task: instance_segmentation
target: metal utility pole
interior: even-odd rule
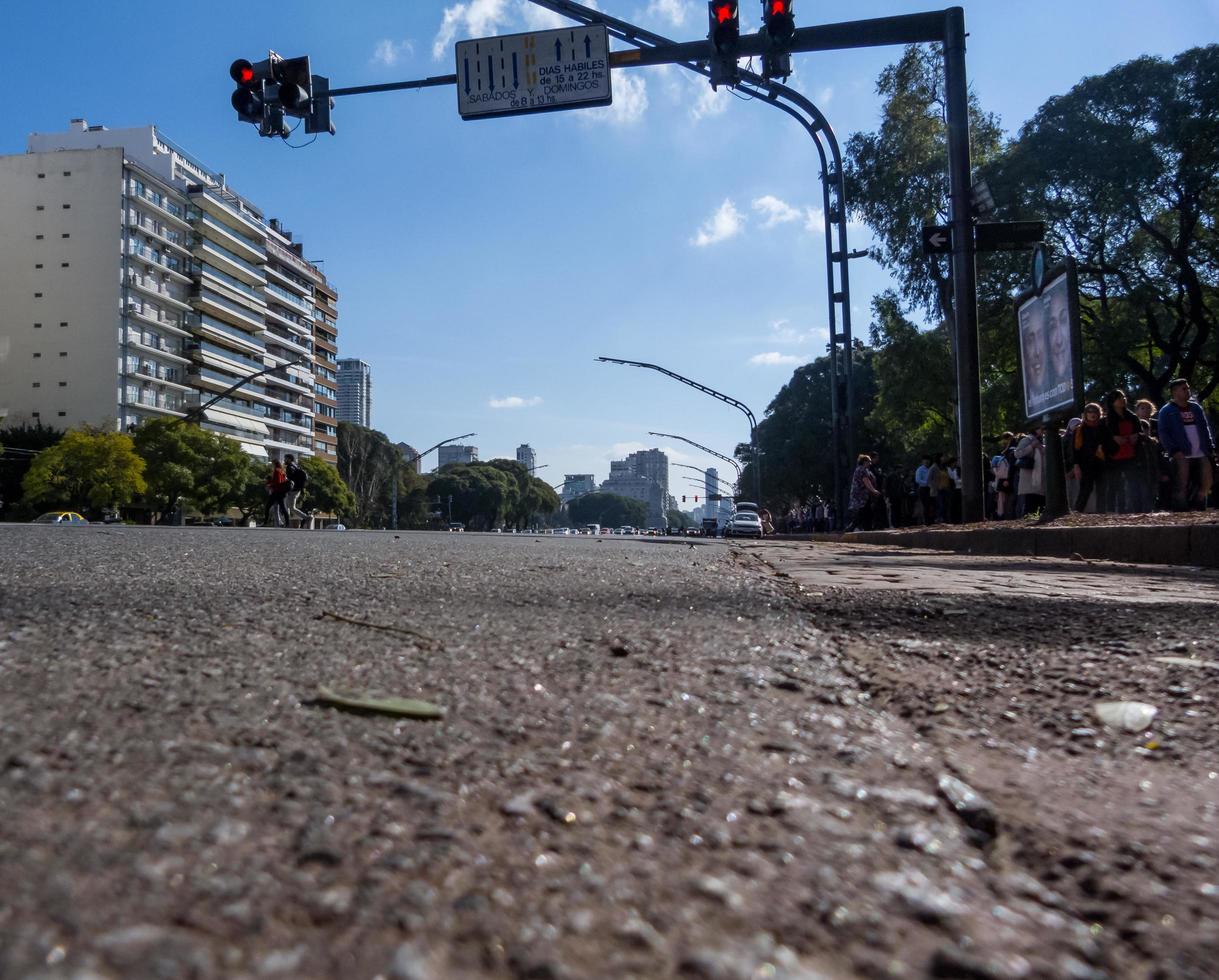
[[[656,432],[650,432],[647,434],[660,438],[667,438],[681,441],[728,463],[734,467],[738,476],[738,490],[739,488],[739,480],[742,474],[742,469],[738,461],[680,435],[671,434]]]
[[[761,505],[760,453],[756,440],[756,419],[752,411],[742,402],[686,377],[654,364],[601,356],[596,359],[601,362],[644,368],[656,371],[734,407],[743,412],[749,421],[750,429],[750,443],[754,466],[754,492],[760,507]]]
[[[408,459],[403,458],[401,453],[395,451],[395,460],[391,498],[392,518],[391,524],[393,530],[398,530],[398,488],[400,468],[401,464],[411,465],[438,448],[463,439],[476,437],[477,433],[468,433],[444,440]]]

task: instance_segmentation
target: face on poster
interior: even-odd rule
[[[1018,307],[1018,316],[1026,416],[1036,420],[1049,413],[1074,407],[1076,399],[1075,356],[1075,335],[1071,318],[1070,275],[1063,273],[1050,282],[1039,296],[1030,296]]]

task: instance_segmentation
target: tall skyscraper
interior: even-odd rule
[[[536,466],[536,453],[529,444],[523,444],[516,449],[516,460],[523,465],[532,473]]]
[[[355,358],[342,358],[337,361],[337,420],[367,427],[372,427],[372,386],[370,366],[362,360]]]
[[[315,421],[321,402],[315,389],[319,324],[332,349],[337,338],[335,295],[318,268],[302,258],[290,235],[247,199],[234,192],[222,174],[210,170],[152,126],[112,130],[77,119],[64,132],[30,135],[25,154],[0,157],[0,296],[4,296],[0,327],[9,350],[0,361],[0,387],[10,423],[25,421],[65,428],[87,424],[132,431],[148,418],[183,417],[244,378],[260,374],[202,412],[201,426],[235,440],[253,457],[318,454],[333,461],[334,455]],[[316,301],[323,292],[329,301],[322,319]]]
[[[468,464],[479,461],[478,447],[466,445],[449,445],[439,447],[438,469],[451,463]]]
[[[715,467],[710,467],[705,470],[704,478],[704,485],[705,491],[704,502],[709,501],[711,496],[719,494],[718,485],[718,471]]]

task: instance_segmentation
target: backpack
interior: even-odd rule
[[[295,463],[286,471],[293,490],[298,492],[304,489],[308,480],[308,473],[298,464]]]

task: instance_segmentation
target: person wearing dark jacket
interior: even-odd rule
[[[1083,512],[1103,470],[1105,430],[1102,424],[1100,404],[1090,403],[1085,406],[1082,423],[1076,427],[1074,435],[1073,475],[1079,482],[1079,490],[1074,509],[1078,512]]]
[[[1139,417],[1129,410],[1125,391],[1114,390],[1107,396],[1105,417],[1102,424],[1103,434],[1103,447],[1106,464],[1103,485],[1104,511],[1110,513],[1141,513],[1151,511],[1150,493],[1145,476],[1145,467],[1139,447],[1149,435]]]
[[[1173,499],[1173,508],[1184,510],[1191,506],[1203,510],[1211,488],[1213,475],[1210,458],[1216,449],[1205,414],[1201,406],[1190,398],[1190,385],[1186,379],[1178,378],[1170,383],[1171,400],[1160,409],[1158,416],[1158,433],[1162,448],[1172,462],[1175,480]],[[1191,499],[1189,491],[1192,486],[1194,492]]]
[[[272,470],[266,482],[268,499],[264,515],[264,524],[270,524],[273,511],[275,516],[275,526],[279,528],[281,519],[284,527],[290,527],[289,515],[284,503],[286,497],[291,488],[291,483],[280,461],[277,459],[273,461]]]

